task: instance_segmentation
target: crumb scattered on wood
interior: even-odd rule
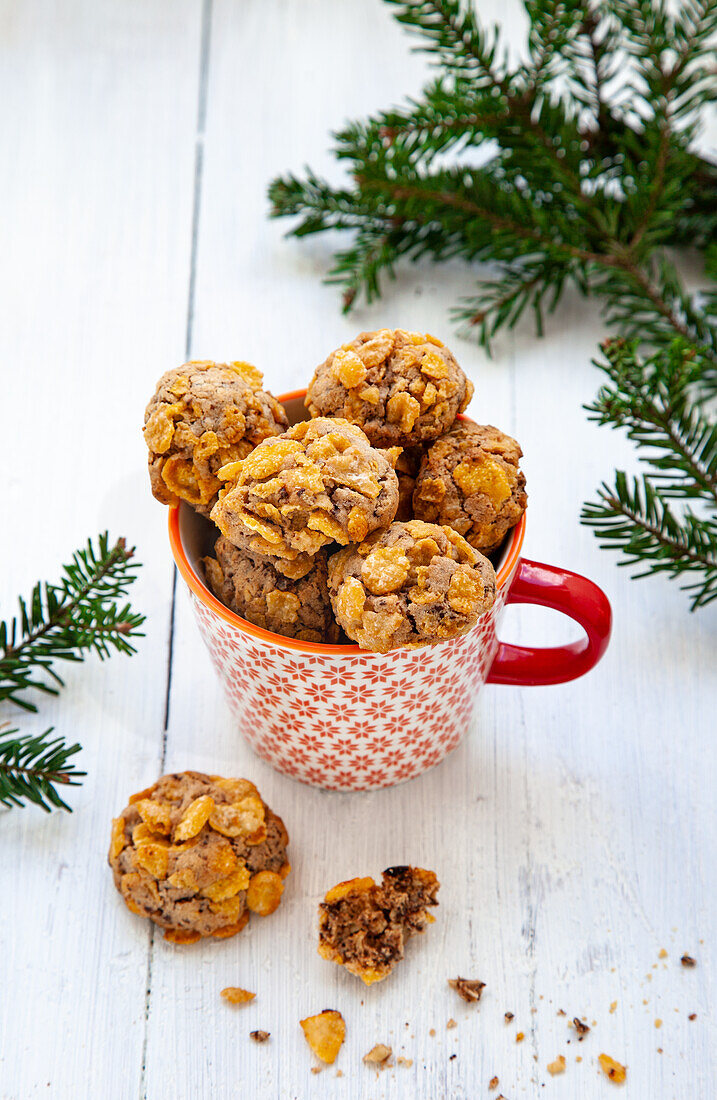
[[[449,1058],[449,1060],[454,1060],[457,1058],[457,1054],[453,1053]]]
[[[238,987],[227,987],[222,989],[220,994],[223,999],[232,1004],[238,1005],[250,1002],[255,998],[256,994]]]
[[[519,1043],[523,1041],[525,1037],[524,1033],[522,1031],[518,1031],[516,1035],[516,1042]]]
[[[406,1058],[400,1055],[397,1059],[397,1064],[406,1068],[410,1068],[413,1064],[413,1059]]]
[[[315,1065],[311,1067],[311,1073],[315,1075],[321,1073],[323,1067]]]
[[[578,1035],[578,1041],[582,1042],[584,1037],[590,1030],[589,1026],[577,1017],[573,1017],[572,1024]]]
[[[696,960],[692,957],[684,953],[680,960],[682,965],[687,968],[693,968],[697,965]]]
[[[509,1012],[505,1012],[504,1016],[506,1024],[510,1023],[514,1018],[514,1013],[507,1011]]]
[[[557,1015],[559,1016],[563,1016],[563,1017],[567,1015],[565,1011],[562,1008],[557,1010]]]
[[[263,1043],[267,1041],[270,1037],[270,1033],[266,1031],[260,1030],[255,1030],[250,1032],[250,1036],[255,1042],[259,1043]]]
[[[654,1022],[654,1025],[656,1029],[660,1029],[662,1026],[663,1022],[661,1018],[656,1018]]]
[[[374,1046],[363,1058],[364,1063],[380,1066],[386,1065],[392,1056],[392,1047],[379,1043]]]
[[[578,1063],[582,1062],[582,1056],[578,1055],[577,1055],[575,1060]]]
[[[556,1059],[547,1065],[548,1072],[553,1076],[564,1073],[566,1068],[566,1061],[564,1055],[558,1055]]]
[[[436,1032],[435,1028],[431,1028],[429,1031],[429,1036],[431,1037],[435,1037],[436,1033]]]
[[[621,1083],[625,1081],[626,1077],[626,1067],[615,1060],[606,1054],[602,1053],[598,1057],[599,1063],[603,1071],[608,1078],[615,1083]]]
[[[693,1021],[697,1018],[697,1014],[696,1013],[692,1013],[688,1015],[688,1020]]]
[[[488,1086],[490,1090],[497,1088],[499,1083],[499,1078],[495,1075],[490,1081]]]
[[[459,995],[466,1003],[476,1003],[480,1000],[485,983],[478,980],[471,980],[459,977],[455,979],[449,979],[448,983]]]
[[[454,1028],[457,1027],[457,1023],[455,1019],[451,1018],[447,1021],[447,1024],[446,1026],[449,1030]]]
[[[339,1068],[336,1072],[335,1076],[338,1078],[343,1077],[343,1071],[340,1069]]]
[[[617,1001],[613,1001],[610,1005],[609,1011],[611,1015],[612,1014],[614,1013],[617,1007],[618,1003]]]
[[[663,959],[668,957],[668,953],[666,949],[662,948],[658,954],[658,958]]]

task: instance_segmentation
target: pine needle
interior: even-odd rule
[[[70,760],[82,747],[78,744],[69,745],[60,737],[52,739],[53,728],[37,736],[18,736],[18,729],[7,730],[0,740],[0,805],[22,807],[28,802],[37,805],[48,813],[53,807],[71,811],[56,788],[64,786],[80,786],[79,780],[87,774],[77,769]]]

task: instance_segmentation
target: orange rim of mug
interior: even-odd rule
[[[310,643],[270,632],[247,621],[229,609],[215,597],[192,567],[183,546],[179,526],[179,505],[169,507],[169,537],[172,553],[178,570],[191,591],[205,606],[230,625],[262,642],[308,654],[353,656],[358,654],[372,656],[356,645],[332,645],[324,643]],[[525,512],[512,532],[510,543],[497,575],[497,585],[501,589],[512,575],[520,558],[525,532]],[[306,391],[301,389],[280,396],[278,400],[282,402],[303,397]]]

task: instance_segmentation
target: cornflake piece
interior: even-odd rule
[[[614,1013],[617,1007],[618,1003],[617,1001],[613,1001],[610,1005],[609,1010],[610,1014]]]
[[[392,1056],[392,1047],[379,1043],[374,1046],[363,1058],[364,1063],[377,1065],[381,1067],[385,1066]]]
[[[459,995],[466,1003],[476,1003],[480,1000],[485,983],[478,980],[471,980],[459,977],[455,979],[449,979],[448,983]],[[513,1014],[506,1013],[506,1021],[513,1018]]]
[[[602,1053],[598,1056],[599,1063],[603,1071],[608,1078],[615,1083],[621,1083],[625,1081],[627,1067],[621,1064],[606,1054]]]
[[[663,947],[658,954],[658,958],[663,959],[668,957],[668,952]]]
[[[520,1031],[516,1033],[516,1043],[519,1043],[523,1041],[525,1037],[524,1032]]]
[[[564,1055],[558,1055],[558,1057],[552,1062],[547,1065],[548,1072],[553,1076],[564,1073],[566,1068],[566,1061]]]
[[[328,1064],[332,1064],[336,1058],[345,1038],[346,1029],[345,1022],[340,1012],[327,1009],[316,1015],[308,1017],[300,1021],[300,1025],[304,1033],[307,1043],[320,1060]]]
[[[245,1004],[255,999],[256,994],[238,987],[227,987],[221,990],[221,996],[228,1002],[235,1005]]]
[[[457,1023],[455,1019],[451,1018],[449,1018],[449,1019],[446,1026],[448,1030],[453,1029],[457,1027]]]
[[[266,1031],[260,1030],[255,1030],[250,1032],[250,1036],[255,1042],[259,1043],[263,1043],[267,1041],[270,1037],[270,1033]]]
[[[260,871],[252,877],[248,885],[246,901],[248,909],[262,916],[268,916],[275,911],[280,902],[283,891],[283,881],[280,874],[270,871]]]

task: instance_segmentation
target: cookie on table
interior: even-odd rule
[[[347,635],[365,649],[383,653],[397,648],[422,646],[465,634],[495,601],[496,579],[492,564],[451,528],[414,520],[394,523],[387,531],[375,533],[358,546],[343,549],[329,558],[329,591],[337,620]]]
[[[312,416],[335,416],[342,417],[360,426],[373,445],[383,447],[417,445],[436,439],[453,424],[458,413],[465,409],[473,395],[473,387],[451,352],[436,337],[400,330],[381,329],[362,333],[353,341],[332,352],[316,370],[309,386],[305,403]]]
[[[408,866],[400,866],[386,869],[378,886],[372,878],[358,878],[340,883],[328,892],[319,907],[319,954],[324,958],[343,966],[351,973],[359,977],[368,985],[386,978],[404,955],[406,940],[421,932],[435,920],[429,909],[438,905],[437,894],[440,884],[434,872]]]
[[[327,552],[322,550],[312,557],[310,571],[294,581],[277,572],[273,559],[258,557],[237,548],[221,535],[214,548],[214,556],[203,559],[208,584],[215,596],[234,612],[255,625],[272,632],[305,641],[335,643],[339,640],[340,631],[333,614],[327,583]]]
[[[398,506],[398,481],[389,459],[369,443],[362,430],[344,420],[322,418],[298,423],[280,436],[264,441],[247,457],[222,469],[221,478],[228,482],[210,516],[230,542],[238,544],[249,536],[254,553],[283,557],[288,554],[314,554],[323,546],[336,541],[343,545],[364,539],[372,530],[389,526]]]
[[[474,547],[484,553],[489,553],[500,545],[508,531],[518,523],[526,508],[525,476],[519,468],[522,451],[517,441],[491,425],[479,425],[469,422],[460,422],[428,448],[418,473],[413,498],[414,515],[419,519],[448,525],[458,532]]]
[[[273,396],[262,388],[262,374],[248,363],[236,362],[225,364],[208,361],[193,361],[165,373],[160,379],[145,412],[144,437],[149,450],[149,473],[153,495],[162,503],[172,505],[184,499],[201,514],[208,515],[216,500],[221,484],[216,474],[223,465],[244,457],[266,437],[278,435],[287,427],[288,421],[283,407]]]
[[[286,850],[289,838],[282,820],[264,803],[255,786],[247,780],[185,772],[162,776],[153,786],[131,797],[128,806],[113,820],[109,859],[116,885],[131,912],[147,917],[165,930],[165,939],[178,944],[192,943],[209,936],[224,938],[235,935],[245,926],[251,912],[268,916],[280,903],[284,879],[290,870]]]

